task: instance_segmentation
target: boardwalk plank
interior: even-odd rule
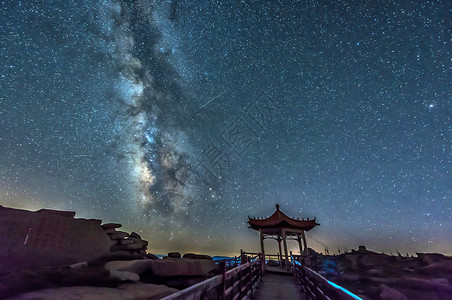
[[[252,299],[256,300],[279,299],[307,299],[305,295],[297,285],[295,278],[292,276],[267,273],[263,277],[263,281],[259,289],[256,290],[253,298]]]

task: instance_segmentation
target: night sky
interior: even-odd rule
[[[452,165],[451,156],[452,122],[451,29],[450,18],[452,11],[449,1],[330,1],[231,1],[96,1],[1,1],[0,36],[0,205],[34,210],[42,208],[77,211],[77,216],[121,223],[126,231],[136,231],[149,241],[149,252],[190,251],[212,254],[236,254],[241,250],[258,250],[258,233],[247,228],[247,216],[269,217],[278,202],[283,212],[294,217],[316,217],[321,225],[309,232],[308,245],[319,251],[324,249],[323,243],[334,251],[356,249],[359,244],[378,252],[438,252],[452,254]],[[265,244],[271,249],[277,243],[269,241]]]

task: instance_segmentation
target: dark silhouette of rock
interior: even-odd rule
[[[110,239],[115,240],[120,240],[128,237],[130,235],[126,232],[121,231],[117,231],[111,234],[109,234]]]
[[[191,253],[187,253],[183,255],[183,258],[200,259],[213,260],[213,258],[211,256],[207,255],[197,254]]]
[[[103,224],[101,225],[102,229],[114,229],[122,227],[122,225],[121,224],[113,223],[105,223],[107,224]]]
[[[181,254],[178,252],[169,252],[167,256],[171,258],[181,258]]]
[[[130,235],[130,237],[135,238],[142,240],[142,238],[138,233],[134,232],[133,231]]]
[[[153,254],[149,253],[146,254],[147,258],[156,260],[161,259],[159,257]]]

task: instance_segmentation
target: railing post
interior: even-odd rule
[[[260,279],[262,283],[263,280],[263,273],[265,269],[264,270],[265,264],[265,259],[261,253],[260,254],[260,271],[259,269],[260,275]]]
[[[223,277],[222,278],[222,282],[219,289],[218,294],[219,292],[219,298],[220,300],[224,300],[225,299],[226,281],[226,266],[225,262],[220,262],[220,273],[221,273]]]
[[[291,250],[290,253],[290,262],[292,266],[294,264],[293,259],[293,255]]]
[[[249,267],[249,285],[251,293],[250,295],[252,296],[253,292],[253,281],[252,283],[253,276],[251,260],[250,256],[248,259]]]

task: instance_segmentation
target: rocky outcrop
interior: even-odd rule
[[[418,253],[418,257],[411,257],[399,255],[393,256],[373,252],[361,247],[360,249],[334,257],[323,257],[324,261],[329,260],[333,261],[336,266],[336,272],[323,272],[329,279],[353,291],[356,291],[370,299],[452,299],[452,258],[439,254],[430,254]]]
[[[58,300],[62,299],[69,300],[104,299],[113,300],[147,300],[160,299],[179,291],[176,289],[162,285],[158,285],[141,283],[134,283],[132,284],[123,284],[116,288],[83,286],[46,289],[23,294],[15,297],[10,298],[7,300],[29,300],[33,299],[48,300]]]
[[[74,218],[75,212],[62,211],[43,209],[34,212],[25,210],[8,208],[0,206],[0,273],[7,273],[17,268],[28,267],[32,268],[47,267],[57,267],[84,261],[95,259],[110,252],[111,241],[100,226],[102,220]]]
[[[169,252],[167,256],[170,258],[181,258],[181,254],[178,252]]]
[[[34,212],[4,208],[0,206],[0,299],[23,299],[138,299],[158,299],[178,291],[169,287],[185,288],[204,280],[212,275],[217,266],[210,256],[190,253],[182,258],[179,252],[170,253],[164,261],[152,254],[146,252],[148,244],[137,232],[130,233],[119,230],[122,226],[116,223],[101,224],[101,220],[74,219],[75,213],[46,210]]]
[[[213,258],[211,256],[207,255],[197,254],[191,253],[187,253],[183,255],[183,258],[200,259],[213,260]]]
[[[202,259],[173,259],[169,258],[164,260],[150,260],[152,259],[144,260],[120,261],[110,261],[105,265],[105,269],[111,272],[131,272],[139,275],[148,272],[152,272],[153,275],[161,277],[184,276],[199,276],[208,277],[210,272],[216,268],[214,261]]]
[[[168,258],[161,260],[144,259],[146,260],[120,261],[110,261],[105,265],[105,269],[109,271],[110,275],[114,278],[121,280],[129,280],[136,281],[140,280],[144,282],[156,284],[164,284],[168,286],[175,287],[180,289],[185,288],[202,281],[211,276],[216,267],[214,260],[183,258]]]
[[[126,232],[115,230],[123,226],[120,224],[112,223],[102,224],[102,227],[112,242],[110,249],[113,252],[123,251],[132,254],[139,254],[145,256],[148,244],[148,242],[142,239],[138,233],[133,232],[130,234]]]

